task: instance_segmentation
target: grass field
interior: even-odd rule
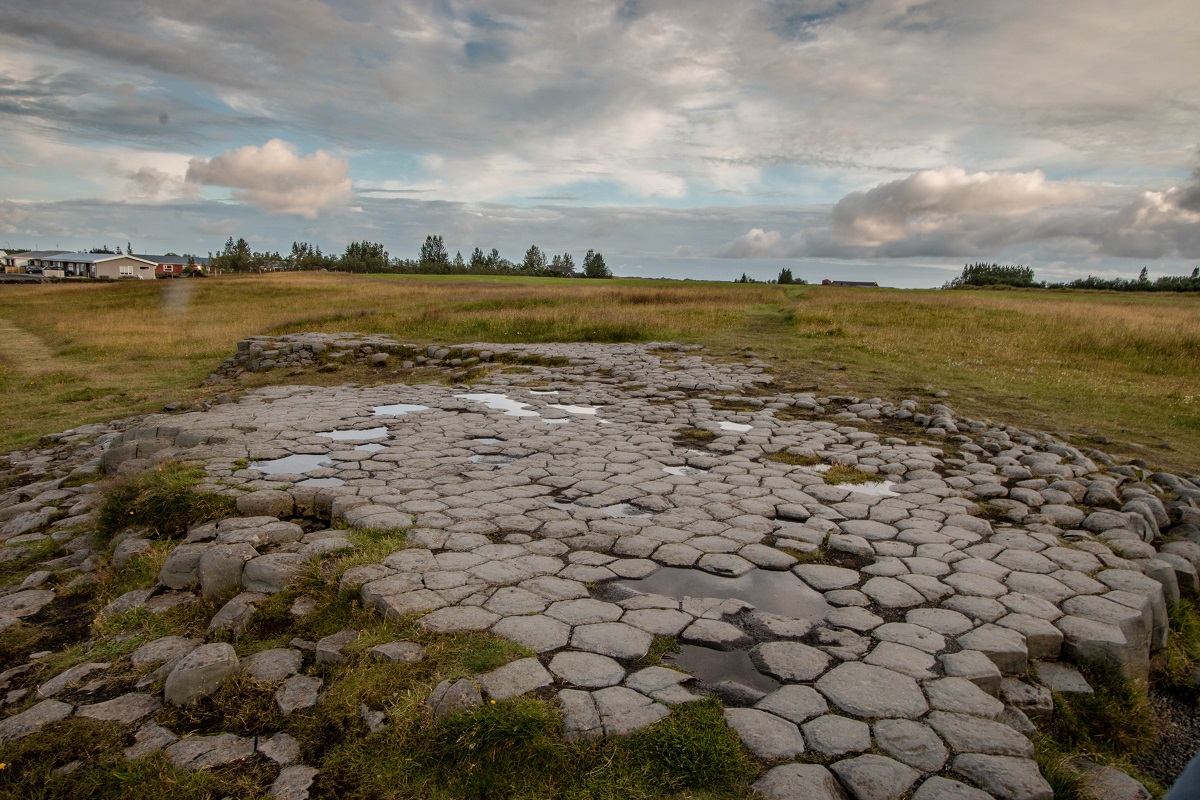
[[[166,402],[212,394],[199,383],[246,335],[311,330],[381,332],[411,343],[485,341],[681,341],[705,344],[721,357],[746,344],[772,363],[775,374],[789,387],[818,385],[820,392],[929,399],[939,390],[950,392],[945,401],[963,414],[1075,435],[1077,443],[1106,436],[1105,450],[1168,468],[1200,471],[1200,297],[1032,291],[910,291],[633,280],[598,281],[434,276],[364,276],[306,273],[143,283],[0,286],[0,451],[26,445],[39,435],[90,422],[158,409]]]

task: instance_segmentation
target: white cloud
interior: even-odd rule
[[[271,139],[260,148],[252,145],[228,151],[211,159],[196,157],[189,164],[187,174],[188,182],[231,188],[234,200],[254,204],[276,214],[296,214],[312,220],[321,211],[347,207],[352,196],[352,183],[348,175],[348,161],[319,150],[307,156],[300,156],[295,146],[280,139]]]

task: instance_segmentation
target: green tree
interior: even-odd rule
[[[429,235],[420,249],[419,261],[422,266],[447,266],[451,262],[441,235]]]
[[[488,265],[487,258],[480,247],[475,247],[470,258],[469,267],[473,270],[479,270],[486,269]]]
[[[589,249],[583,260],[584,277],[589,278],[611,278],[612,274],[607,267],[604,258],[601,254]]]
[[[370,272],[375,273],[388,271],[390,265],[388,253],[381,243],[375,243],[364,240],[360,242],[352,242],[348,244],[339,264],[340,269],[351,272],[364,273]]]
[[[790,268],[783,268],[780,272],[777,281],[778,284],[794,284],[795,282]]]
[[[537,245],[531,245],[526,252],[522,265],[523,269],[533,272],[540,272],[545,270],[547,263],[545,255]]]
[[[239,238],[236,242],[229,236],[222,251],[215,255],[210,252],[210,259],[214,271],[223,272],[244,272],[251,271],[254,266],[253,254],[248,244],[244,238]]]
[[[466,267],[461,251],[457,251],[454,261],[454,265],[456,269],[461,270],[465,270]]]

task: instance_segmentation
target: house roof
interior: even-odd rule
[[[59,251],[26,251],[9,254],[9,257],[29,259],[39,259],[61,254],[65,251]]]
[[[135,254],[134,257],[152,261],[161,265],[187,265],[190,257],[192,263],[199,266],[207,266],[210,262],[208,258],[203,258],[194,256],[162,255]]]
[[[42,259],[46,261],[70,263],[100,263],[105,261],[123,258],[128,258],[155,266],[155,262],[147,260],[146,258],[133,255],[104,253],[60,253]]]

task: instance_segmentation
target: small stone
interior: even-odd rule
[[[342,652],[343,649],[358,638],[359,632],[352,629],[345,629],[320,639],[316,644],[315,657],[316,663],[345,663],[345,657]]]
[[[275,699],[281,713],[286,716],[295,711],[312,707],[318,702],[320,689],[323,683],[323,679],[302,675],[294,675],[283,682],[275,692]]]
[[[164,700],[175,705],[190,705],[216,691],[226,680],[239,672],[239,661],[232,646],[226,643],[213,643],[201,646],[182,658],[167,677],[164,689]]]
[[[368,653],[378,659],[396,663],[415,663],[423,657],[424,648],[415,642],[395,641],[371,647]]]
[[[99,703],[78,707],[75,715],[103,721],[112,721],[124,724],[131,724],[157,711],[162,705],[158,698],[150,695],[138,693],[130,693]]]
[[[998,694],[1001,683],[1002,675],[995,663],[982,652],[975,650],[962,650],[956,653],[943,654],[939,657],[946,675],[952,677],[960,677],[969,680],[985,692],[993,696]]]
[[[891,719],[881,720],[874,725],[875,741],[884,752],[896,759],[916,769],[926,772],[939,771],[944,765],[948,756],[948,751],[939,737],[926,725],[910,720]]]
[[[735,731],[746,746],[760,758],[771,759],[790,759],[805,751],[804,741],[797,726],[793,723],[760,710],[741,708],[728,708],[723,710],[726,721]]]
[[[633,690],[625,687],[614,686],[602,689],[591,694],[600,715],[605,733],[612,736],[626,735],[649,725],[669,715],[668,708]]]
[[[750,651],[750,658],[758,670],[781,681],[790,683],[814,680],[829,667],[830,657],[818,649],[796,642],[783,642],[761,643]]]
[[[824,715],[804,724],[802,730],[808,749],[825,755],[836,756],[868,750],[871,745],[870,727],[865,723],[836,715]]]
[[[571,652],[562,652],[554,656],[549,665],[550,672],[570,685],[587,688],[600,688],[619,684],[625,678],[625,670],[613,659],[593,653]]]
[[[303,765],[293,765],[284,768],[273,783],[268,793],[275,800],[309,800],[309,788],[318,773],[316,768]]]
[[[81,683],[85,677],[94,672],[108,669],[111,664],[104,662],[87,662],[67,669],[40,685],[37,692],[39,697],[51,697],[77,685]]]
[[[680,684],[693,680],[692,676],[669,668],[653,666],[643,669],[629,675],[624,682],[627,687],[658,701],[670,705],[691,702],[703,699],[683,688]]]
[[[253,756],[255,752],[254,739],[228,734],[219,734],[210,736],[195,736],[182,739],[166,748],[165,753],[168,760],[175,768],[191,771],[216,767]]]
[[[969,786],[960,782],[933,775],[921,785],[913,795],[913,800],[993,800],[992,796],[987,793]]]
[[[296,762],[300,755],[300,742],[286,732],[279,732],[269,737],[259,737],[257,743],[257,751],[276,763],[285,766]]]
[[[770,800],[845,800],[846,796],[837,781],[827,768],[814,764],[800,764],[794,763],[775,767],[753,785],[752,790]]]
[[[130,654],[130,660],[134,667],[141,667],[164,662],[184,657],[205,643],[202,639],[193,639],[176,636],[167,636],[152,641],[140,647]]]
[[[438,684],[425,702],[426,707],[435,719],[445,719],[454,714],[483,704],[483,700],[478,688],[468,679],[464,678],[457,681],[445,680]]]
[[[0,743],[6,742],[21,738],[37,731],[48,724],[65,719],[71,714],[73,707],[69,704],[54,700],[44,700],[22,712],[0,721]]]
[[[1093,689],[1077,668],[1070,665],[1057,662],[1046,662],[1037,664],[1037,676],[1039,681],[1055,692],[1064,693],[1093,694]]]
[[[144,757],[160,750],[178,739],[175,734],[152,721],[148,721],[139,728],[134,737],[135,741],[133,745],[124,749],[124,755],[127,760],[134,760]]]
[[[1053,791],[1040,772],[1036,763],[1032,759],[976,754],[965,754],[957,757],[953,763],[953,769],[975,782],[984,790],[1000,800],[1053,800]]]
[[[559,700],[563,711],[564,739],[568,742],[599,738],[604,733],[601,719],[591,694],[584,691],[565,689],[559,693]]]
[[[20,591],[0,598],[0,617],[6,616],[21,619],[36,615],[56,597],[54,590],[30,589],[31,590]]]
[[[1102,800],[1149,800],[1152,796],[1143,784],[1115,767],[1104,766],[1078,758],[1069,764],[1083,779],[1088,796]]]
[[[683,631],[681,637],[683,641],[725,651],[742,648],[752,643],[753,639],[736,626],[718,620],[698,619]]]
[[[898,800],[920,777],[921,773],[904,764],[884,756],[867,754],[855,758],[837,762],[830,767],[854,797],[860,800]]]
[[[486,693],[493,699],[502,700],[517,696],[553,683],[553,678],[535,658],[525,658],[510,663],[490,672],[481,674],[476,677]]]
[[[242,670],[256,680],[266,682],[274,682],[281,681],[299,672],[302,662],[303,654],[292,648],[274,648],[258,652],[241,660]]]

